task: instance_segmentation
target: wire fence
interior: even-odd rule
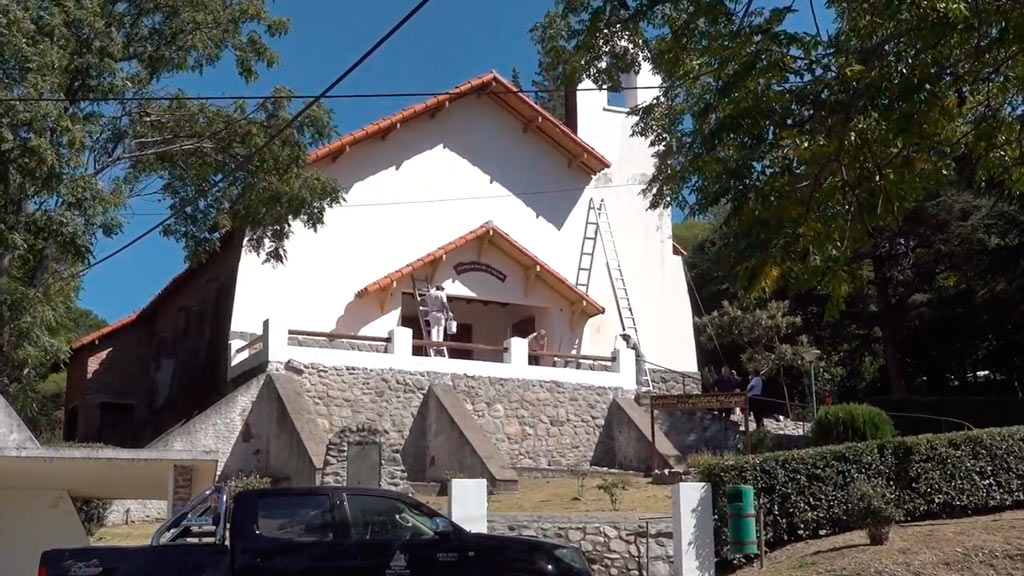
[[[892,412],[883,410],[886,414],[892,418],[913,418],[924,420],[943,422],[942,431],[946,431],[945,426],[946,422],[957,427],[954,429],[974,430],[975,426],[966,421],[954,418],[917,413]],[[764,401],[781,405],[785,405],[789,409],[796,408],[801,411],[805,411],[813,420],[815,407],[804,403],[760,396],[759,398]],[[644,359],[643,362],[658,369],[696,379],[692,374],[675,370],[653,362]]]

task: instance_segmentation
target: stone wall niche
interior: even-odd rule
[[[321,480],[322,485],[364,486],[381,487],[408,492],[407,474],[401,459],[401,446],[393,442],[385,429],[373,423],[362,423],[357,425],[343,426],[330,438],[327,444]],[[379,483],[375,485],[374,480],[379,477]]]

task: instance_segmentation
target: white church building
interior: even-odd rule
[[[416,341],[423,338],[414,291],[414,279],[422,285],[443,285],[459,328],[446,338],[466,347],[448,349],[450,361],[502,362],[511,340],[544,329],[548,336],[542,369],[559,355],[603,357],[624,346],[619,334],[635,331],[647,361],[678,371],[697,372],[692,318],[681,252],[673,243],[669,209],[649,210],[641,191],[653,169],[652,151],[644,140],[630,136],[634,120],[627,107],[609,105],[610,94],[585,83],[577,93],[575,130],[557,120],[493,71],[347,135],[311,154],[309,168],[329,175],[347,190],[344,204],[329,210],[320,231],[298,228],[289,242],[287,264],[266,266],[256,254],[242,253],[237,273],[231,322],[232,334],[262,333],[265,319],[294,332],[328,332],[384,342],[396,328],[408,328]],[[655,95],[655,89],[625,90],[626,106],[642,104]],[[646,71],[625,85],[658,86],[658,79]],[[305,358],[311,361],[345,361],[336,350]],[[236,350],[246,342],[242,337],[233,343]],[[247,350],[232,360],[241,363]]]

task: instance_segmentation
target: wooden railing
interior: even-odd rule
[[[262,335],[255,337],[234,351],[232,358],[236,357],[241,354],[247,351],[260,347],[263,343],[263,339]]]
[[[446,348],[458,350],[482,351],[493,352],[503,352],[507,350],[504,346],[500,346],[468,343],[442,341],[422,340],[412,339],[412,346],[419,346],[431,348]]]
[[[590,355],[539,351],[529,351],[528,354],[532,356],[545,357],[556,359],[579,361],[604,362],[612,363],[615,359],[611,356]]]
[[[296,336],[320,338],[324,338],[330,340],[346,340],[377,343],[389,343],[391,339],[387,337],[329,332],[325,332],[304,330],[298,330],[288,329],[288,336]]]

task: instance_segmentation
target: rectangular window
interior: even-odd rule
[[[130,403],[103,401],[99,403],[99,442],[111,446],[128,447],[134,426],[134,405]]]
[[[296,496],[267,497],[259,499],[257,503],[257,532],[266,537],[300,541],[322,541],[331,540],[333,536],[333,525],[330,496],[324,495],[310,495]]]
[[[396,539],[401,540],[434,537],[433,522],[431,517],[399,500],[387,497],[355,494],[348,494],[347,500],[353,538],[357,540],[368,539]]]
[[[63,429],[63,440],[69,442],[77,441],[78,427],[78,406],[73,406],[67,409]]]

